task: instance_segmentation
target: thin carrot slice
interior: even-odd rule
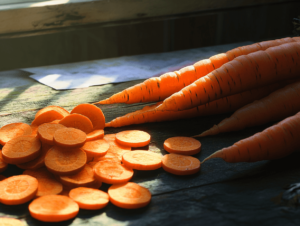
[[[123,157],[122,161],[126,167],[138,170],[153,170],[157,169],[161,167],[161,162],[162,156],[159,154],[149,151],[140,150],[136,150],[124,154]]]
[[[37,138],[33,136],[19,136],[17,137],[12,139],[6,143],[2,150],[2,155],[5,162],[11,164],[19,164],[27,162],[32,160],[38,157],[41,153],[41,143],[38,138]]]
[[[58,119],[63,119],[64,117],[64,115],[54,110],[50,110],[42,113],[32,121],[31,125],[34,126],[38,126],[44,123],[48,123]]]
[[[30,125],[30,126],[32,130],[31,136],[32,134],[32,136],[36,136],[37,137],[38,126],[36,125]]]
[[[100,130],[104,129],[105,125],[105,117],[101,109],[92,104],[90,104],[84,103],[86,104],[81,104],[75,107],[71,112],[71,114],[75,113],[83,115],[89,118],[91,121],[93,125],[93,128],[97,130]]]
[[[55,131],[53,138],[55,144],[62,147],[71,148],[79,147],[83,146],[86,141],[86,133],[78,129],[72,128],[63,128]]]
[[[36,113],[35,118],[36,118],[43,113],[48,111],[53,110],[58,112],[64,116],[65,117],[70,114],[67,110],[59,106],[51,105],[52,106],[48,106],[40,110]]]
[[[94,175],[97,180],[109,184],[123,183],[127,182],[132,178],[133,174],[133,170],[119,163],[115,162],[98,162],[93,168],[95,175]]]
[[[191,156],[180,155],[171,153],[166,155],[162,158],[162,166],[164,170],[170,173],[177,175],[188,175],[196,173],[200,170],[200,162],[198,159]]]
[[[41,141],[42,142],[50,145],[54,145],[54,142],[53,137],[56,130],[60,129],[65,128],[65,126],[61,124],[49,123],[45,123],[41,125],[38,128],[37,134],[39,138]]]
[[[99,140],[89,141],[84,144],[81,148],[83,150],[87,153],[87,157],[88,156],[96,157],[96,158],[104,156],[107,152],[110,146],[108,142],[106,140],[102,139]]]
[[[0,226],[24,226],[25,224],[20,220],[14,218],[2,217],[0,219]]]
[[[119,158],[120,162],[122,159],[122,157],[124,153],[129,152],[131,151],[131,147],[126,146],[122,145],[119,144],[114,141],[110,141],[112,142],[109,142],[110,147],[107,152],[107,154],[103,157],[108,156],[113,156]]]
[[[0,172],[2,172],[6,169],[8,164],[5,162],[2,156],[2,153],[0,148]]]
[[[119,162],[120,164],[121,160],[120,161],[119,157],[112,153],[108,153],[104,156],[99,158],[95,158],[93,162],[89,162],[92,163],[89,165],[94,165],[92,164],[97,163],[103,161],[115,162]]]
[[[164,149],[170,153],[180,154],[185,155],[193,155],[199,153],[201,150],[201,143],[197,140],[193,138],[189,137],[172,137],[165,140],[164,145]]]
[[[116,134],[116,142],[120,144],[125,146],[136,147],[142,147],[147,145],[150,143],[151,135],[146,132],[138,130],[125,130],[127,131],[123,131]]]
[[[105,140],[109,142],[110,141],[115,141],[116,134],[105,134],[103,138]]]
[[[31,202],[28,207],[31,216],[36,219],[45,222],[59,222],[75,218],[79,211],[79,205],[70,198],[62,195],[46,195],[48,196],[43,196],[36,199]]]
[[[49,123],[55,124],[57,124],[62,120],[57,119],[58,120],[55,120]]]
[[[79,206],[79,208],[84,209],[91,210],[95,210],[104,208],[109,202],[109,197],[107,193],[103,191],[96,189],[83,187],[79,187],[71,190],[69,194],[69,197],[75,201]]]
[[[128,183],[112,185],[108,190],[108,194],[111,202],[115,205],[122,208],[129,209],[134,209],[143,207],[149,204],[151,200],[151,194],[149,190],[148,189],[137,184],[132,182],[128,182]]]
[[[60,121],[59,124],[61,124],[67,127],[70,127],[78,129],[86,133],[87,134],[93,131],[93,125],[91,121],[88,117],[85,116],[80,114],[75,114],[75,113],[67,116]]]
[[[31,127],[27,124],[23,123],[10,123],[12,124],[8,124],[0,128],[0,144],[4,145],[10,140],[18,136],[25,135],[31,135],[32,131]]]
[[[97,140],[98,139],[102,139],[104,136],[104,130],[95,130],[87,134],[87,141]]]
[[[0,199],[1,203],[8,205],[17,205],[25,203],[29,201],[34,198],[37,192],[38,188],[38,183],[37,179],[31,176],[27,175],[19,175],[15,176],[12,176],[8,178],[1,181],[0,190]]]
[[[86,153],[82,150],[80,148],[76,148],[68,149],[66,152],[65,148],[64,148],[57,146],[52,147],[47,153],[45,157],[45,165],[49,171],[55,174],[62,176],[75,174],[82,170],[83,169],[85,165],[87,160]]]

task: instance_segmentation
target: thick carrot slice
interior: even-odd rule
[[[170,173],[177,175],[188,175],[196,173],[200,170],[200,162],[198,159],[191,156],[180,155],[171,153],[166,155],[162,158],[162,166],[164,170]]]
[[[97,140],[98,139],[102,139],[104,136],[104,130],[95,130],[87,134],[87,141]]]
[[[69,197],[75,201],[79,206],[79,208],[84,209],[91,210],[95,210],[104,208],[109,202],[109,197],[107,193],[103,191],[97,189],[82,187],[78,187],[80,188],[75,188],[70,191],[69,193]]]
[[[108,194],[111,202],[115,205],[122,208],[129,209],[134,209],[143,207],[149,204],[151,200],[151,194],[149,190],[148,189],[137,184],[132,182],[127,182],[129,183],[112,185],[108,190]]]
[[[88,157],[91,156],[96,158],[104,156],[107,152],[110,146],[108,142],[106,140],[102,139],[99,140],[89,141],[84,144],[84,145],[80,148],[86,152]]]
[[[173,138],[168,138],[164,143],[164,149],[169,152],[172,153],[186,155],[193,155],[199,153],[201,149],[201,143],[197,140],[193,138],[189,137],[171,137]]]
[[[50,145],[54,145],[54,142],[53,137],[56,130],[60,129],[65,128],[65,126],[61,124],[51,123],[45,123],[41,125],[38,128],[37,134],[39,138],[41,141],[42,142]]]
[[[77,173],[83,169],[85,165],[87,160],[86,153],[82,150],[80,148],[76,148],[68,149],[66,152],[65,148],[64,148],[57,146],[52,147],[47,153],[45,157],[45,165],[48,169],[51,172],[55,174],[63,176],[67,175],[71,175]]]
[[[95,130],[103,130],[105,126],[105,117],[101,109],[92,104],[87,104],[81,104],[75,107],[71,112],[71,114],[75,113],[83,115],[89,118],[91,121]]]
[[[27,175],[19,175],[15,176],[12,176],[8,178],[1,181],[0,188],[0,199],[1,203],[8,205],[17,205],[25,203],[29,201],[34,198],[37,192],[38,188],[38,183],[37,179],[31,176]]]
[[[126,167],[138,170],[153,170],[157,169],[161,167],[161,162],[162,156],[159,154],[149,151],[140,150],[136,150],[124,154],[123,157],[122,161]]]
[[[136,147],[142,147],[147,145],[150,143],[151,135],[146,132],[138,130],[125,130],[127,131],[123,131],[116,134],[116,142],[120,144],[125,146]]]
[[[67,127],[70,127],[75,128],[81,130],[87,134],[93,131],[93,125],[90,119],[87,117],[83,115],[77,114],[71,114],[67,116],[60,121],[59,124],[61,124]]]
[[[14,218],[2,217],[0,219],[0,225],[3,226],[24,226],[25,224],[20,220]]]
[[[93,168],[95,175],[94,175],[97,180],[109,184],[123,183],[127,182],[132,178],[133,174],[133,170],[119,163],[115,162],[98,162]]]
[[[49,123],[55,120],[59,119],[63,119],[64,117],[64,115],[54,110],[50,110],[42,113],[32,121],[31,125],[34,126],[39,126],[44,123]]]
[[[48,106],[40,110],[36,113],[35,118],[36,118],[43,113],[48,111],[53,110],[58,112],[64,116],[65,118],[68,114],[69,116],[69,112],[65,109],[59,106],[51,105],[52,106]]]
[[[27,124],[23,123],[10,123],[12,124],[8,124],[0,128],[0,144],[4,145],[10,140],[18,136],[25,135],[31,135],[32,131],[31,127]]]
[[[53,138],[55,144],[62,147],[71,148],[79,147],[83,146],[86,141],[86,133],[78,129],[72,128],[63,128],[55,131]]]
[[[19,136],[17,137],[12,139],[6,143],[2,150],[2,155],[5,162],[12,164],[19,164],[27,162],[32,160],[38,157],[41,153],[41,143],[38,138],[37,138],[33,136]]]
[[[2,172],[6,169],[8,164],[5,162],[2,156],[2,153],[0,149],[0,172]]]
[[[79,205],[70,198],[62,195],[46,195],[48,196],[43,196],[36,199],[31,202],[28,207],[29,209],[30,215],[34,218],[41,221],[48,222],[59,222],[71,219],[75,217],[78,214],[79,210]]]

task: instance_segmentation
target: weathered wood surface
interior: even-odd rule
[[[298,225],[300,221],[297,192],[291,193],[287,200],[283,199],[286,186],[299,181],[300,175],[299,152],[283,159],[274,161],[264,161],[256,163],[247,163],[229,164],[219,159],[211,160],[201,166],[201,171],[194,175],[183,177],[172,175],[161,169],[149,172],[136,171],[132,180],[150,189],[153,196],[151,203],[147,207],[137,210],[124,210],[110,204],[102,210],[94,211],[81,211],[75,219],[65,222],[54,224],[58,225],[156,225],[160,224],[169,225],[197,225],[201,224],[222,225]],[[70,110],[79,103],[95,102],[123,89],[139,82],[139,81],[62,91],[55,91],[28,78],[28,72],[16,71],[0,72],[0,126],[13,122],[20,122],[31,123],[37,110],[49,105],[58,105]],[[128,126],[121,128],[106,128],[104,133],[114,133],[128,129],[139,129],[149,132],[152,136],[150,148],[154,151],[166,154],[163,148],[163,141],[172,136],[191,136],[202,132],[229,115],[210,116],[193,119]],[[202,144],[202,152],[194,156],[201,160],[220,148],[228,146],[239,140],[262,130],[273,123],[266,125],[247,129],[242,131],[223,134],[199,139]],[[30,217],[27,208],[29,203],[18,206],[10,206],[0,205],[0,216],[10,216],[19,218],[29,225],[53,225],[42,223]],[[108,121],[116,117],[138,109],[147,104],[140,104],[128,105],[122,104],[99,106],[103,111]],[[2,174],[7,176],[23,173],[18,167],[11,166]],[[100,188],[106,191],[110,185],[104,185]]]

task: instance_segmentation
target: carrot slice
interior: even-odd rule
[[[53,110],[58,112],[64,116],[65,117],[70,114],[67,110],[59,106],[51,105],[52,106],[48,106],[40,110],[36,113],[35,118],[36,118],[43,113],[48,111]]]
[[[63,126],[75,128],[81,130],[87,134],[93,131],[93,125],[90,119],[87,117],[83,115],[77,114],[73,113],[75,114],[71,114],[62,119],[59,123],[60,124],[65,125]]]
[[[116,134],[107,134],[105,135],[104,135],[103,139],[109,142],[110,141],[115,141]]]
[[[149,204],[151,200],[151,194],[149,190],[148,189],[137,184],[132,182],[127,182],[129,183],[112,185],[108,190],[108,194],[111,202],[115,205],[122,208],[129,209],[134,209],[143,207]]]
[[[149,151],[140,150],[136,150],[124,154],[122,160],[123,164],[129,168],[135,169],[138,170],[153,170],[157,169],[161,167],[161,162],[162,156],[159,154]]]
[[[54,110],[50,110],[42,113],[32,121],[31,125],[34,126],[38,126],[44,123],[48,123],[58,119],[63,119],[64,117],[64,115]]]
[[[108,142],[106,140],[102,139],[99,140],[89,141],[84,144],[84,145],[80,148],[86,152],[88,157],[90,156],[95,157],[100,157],[104,156],[107,152],[110,146]]]
[[[102,139],[104,136],[104,130],[95,130],[87,134],[87,141],[97,140],[98,139]]]
[[[189,137],[172,137],[165,140],[164,145],[164,149],[169,152],[172,153],[186,155],[193,155],[199,153],[201,149],[201,143],[197,140],[193,138]]]
[[[65,126],[61,124],[49,123],[45,123],[41,125],[38,128],[37,134],[39,138],[41,141],[42,142],[47,144],[54,145],[54,142],[53,137],[56,130],[60,129],[65,128]]]
[[[25,224],[20,220],[14,218],[2,217],[0,219],[0,225],[3,226],[24,226]]]
[[[23,123],[10,123],[12,124],[8,124],[0,128],[0,144],[4,145],[10,140],[18,136],[25,135],[31,135],[32,131],[31,127],[27,124]]]
[[[151,135],[146,132],[138,130],[125,130],[127,131],[123,131],[116,134],[116,142],[120,144],[125,146],[136,147],[142,147],[147,145],[150,143]]]
[[[69,148],[74,148],[83,146],[86,141],[86,133],[78,129],[72,128],[63,128],[55,131],[53,138],[54,139],[54,143],[59,146]]]
[[[31,202],[28,207],[31,216],[36,219],[45,222],[58,222],[68,220],[73,218],[77,215],[79,211],[79,207],[77,203],[72,200],[71,198],[61,195],[46,195],[48,196],[43,196],[36,199]]]
[[[19,164],[27,162],[32,160],[38,157],[41,153],[41,143],[38,138],[37,138],[33,136],[19,136],[15,138],[14,138],[7,142],[3,148],[2,153],[3,158],[6,163],[13,164]]]
[[[0,199],[1,203],[8,205],[17,205],[25,203],[29,201],[34,198],[37,192],[38,188],[38,183],[37,179],[31,176],[27,175],[19,175],[15,176],[12,176],[8,178],[1,181],[0,188]]]
[[[200,162],[198,159],[191,156],[180,155],[171,153],[166,155],[162,158],[162,166],[164,170],[170,173],[177,175],[188,175],[196,173],[200,170]]]
[[[133,170],[117,162],[98,162],[93,168],[95,175],[94,175],[97,180],[109,184],[123,183],[127,182],[132,178],[133,174]]]
[[[0,148],[0,172],[2,172],[6,169],[8,164],[5,162],[2,156],[2,153]]]
[[[87,160],[86,153],[82,150],[80,148],[76,148],[68,149],[66,152],[65,148],[64,148],[57,146],[52,147],[47,153],[45,157],[45,165],[49,171],[55,174],[62,176],[68,175],[75,174],[82,170]]]
[[[72,189],[69,193],[69,197],[75,201],[79,206],[79,208],[84,209],[91,210],[95,210],[104,208],[109,202],[109,197],[107,193],[103,191],[97,189],[82,187]]]
[[[38,126],[36,125],[30,125],[30,126],[32,130],[31,136],[32,134],[32,136],[36,136],[37,137]]]
[[[92,104],[87,104],[86,102],[85,104],[81,104],[75,107],[71,112],[71,114],[75,113],[83,115],[89,118],[91,121],[95,130],[100,130],[104,129],[105,125],[105,117],[101,109]]]

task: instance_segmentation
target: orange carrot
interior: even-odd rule
[[[149,134],[146,132],[138,130],[125,130],[127,131],[122,131],[116,134],[116,142],[120,144],[125,146],[136,147],[142,147],[148,145],[150,142],[151,138],[150,134]]]
[[[58,123],[63,125],[66,127],[70,127],[75,128],[81,130],[87,134],[93,131],[93,125],[90,119],[87,117],[83,115],[77,114],[73,113],[75,114],[71,114],[62,119],[62,120]]]
[[[104,208],[109,202],[109,197],[107,193],[103,191],[101,191],[97,189],[83,187],[79,187],[71,190],[69,193],[70,198],[74,200],[79,206],[79,208],[84,209],[91,210],[95,210]]]
[[[37,179],[31,176],[27,175],[19,175],[15,176],[12,176],[0,182],[0,202],[7,205],[17,205],[25,203],[29,201],[34,198],[37,192],[38,188],[38,183]]]
[[[177,175],[189,175],[197,173],[200,169],[200,162],[197,158],[190,156],[175,154],[171,153],[164,156],[163,155],[162,162],[162,166],[164,170],[170,173]]]
[[[35,118],[36,118],[43,113],[49,111],[53,110],[58,112],[59,113],[63,115],[63,117],[67,117],[65,116],[69,115],[69,112],[65,109],[59,106],[58,106],[50,105],[52,106],[48,106],[43,108],[36,113]]]
[[[21,220],[13,218],[5,217],[1,217],[0,220],[0,225],[7,226],[24,226],[24,224]]]
[[[0,144],[4,145],[11,139],[21,135],[31,135],[32,131],[31,127],[27,124],[23,123],[10,123],[12,124],[8,124],[0,128]]]
[[[104,137],[104,130],[93,130],[93,131],[87,134],[87,136],[86,141],[90,141],[94,140],[101,139]]]
[[[131,147],[118,144],[115,140],[116,134],[106,134],[103,139],[105,140],[109,143],[110,147],[107,152],[107,154],[103,157],[117,157],[121,162],[122,158],[122,155],[127,152],[131,151]]]
[[[193,155],[199,153],[201,149],[201,143],[197,140],[193,138],[189,137],[171,137],[164,141],[164,149],[170,153],[172,153],[184,155]]]
[[[54,143],[59,146],[69,148],[74,148],[83,146],[86,141],[86,133],[81,130],[73,128],[64,128],[56,130],[53,136]]]
[[[300,147],[299,143],[300,135],[300,111],[296,115],[289,117],[274,125],[268,128],[261,132],[255,134],[245,139],[241,140],[237,142],[231,146],[217,151],[208,157],[203,160],[202,163],[210,159],[215,158],[221,158],[227,162],[252,162],[264,160],[269,160],[281,158],[286,156],[290,154],[296,150]]]
[[[108,193],[110,201],[115,205],[121,208],[130,209],[134,209],[143,207],[149,204],[151,200],[151,194],[149,190],[148,189],[137,184],[132,182],[128,182],[128,183],[121,184],[117,184],[113,185],[108,189]]]
[[[300,42],[293,42],[274,47],[271,47],[265,51],[258,51],[244,56],[240,56],[229,62],[205,76],[199,79],[192,84],[184,88],[179,92],[175,93],[164,101],[161,105],[157,107],[157,110],[171,110],[171,111],[188,109],[226,96],[231,95],[258,87],[289,79],[297,78],[300,72],[300,68],[299,64],[300,60]],[[290,69],[286,74],[276,72],[277,66],[286,64],[286,61],[277,61],[268,52],[275,50],[276,49],[280,49],[280,54],[285,55],[289,63]]]
[[[2,156],[2,152],[0,148],[0,172],[2,172],[6,169],[8,164],[5,162]]]
[[[64,118],[64,115],[61,113],[54,110],[51,110],[44,112],[39,115],[32,121],[31,126],[38,126],[44,123],[47,123],[51,122],[55,120]]]
[[[54,142],[53,137],[56,130],[60,129],[65,128],[65,126],[61,124],[45,123],[41,125],[38,128],[37,134],[41,142],[51,145],[54,145]]]
[[[108,142],[107,141],[103,139],[98,139],[100,140],[89,141],[84,144],[81,148],[81,149],[85,151],[88,157],[94,157],[96,158],[104,156],[107,152],[110,146]]]
[[[28,207],[31,216],[36,219],[45,222],[59,222],[71,219],[75,217],[78,213],[79,212],[79,208],[78,204],[68,197],[60,195],[46,195],[48,196],[43,196],[36,199],[31,202]]]
[[[287,117],[295,114],[300,111],[300,105],[299,107],[300,97],[300,81],[299,81],[285,87],[275,91],[268,96],[260,100],[258,100],[239,109],[230,117],[223,120],[218,125],[214,125],[211,129],[193,137],[202,137],[210,135],[215,135],[220,133],[241,130],[248,127],[254,126],[261,125],[268,122],[281,120]]]
[[[155,170],[161,167],[161,162],[162,156],[159,154],[149,151],[140,150],[136,150],[134,151],[125,153],[123,156],[122,161],[126,167],[138,170]]]

